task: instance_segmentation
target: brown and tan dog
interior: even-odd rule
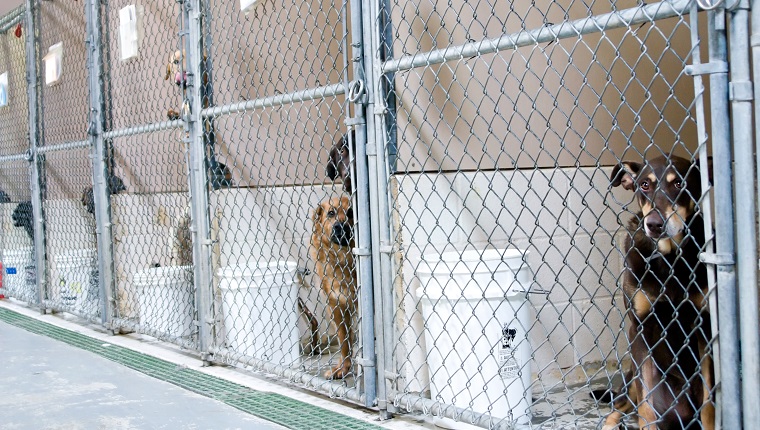
[[[350,338],[352,316],[355,311],[356,290],[357,286],[356,271],[352,250],[354,241],[353,236],[353,216],[350,198],[343,196],[323,201],[313,212],[313,228],[310,246],[310,255],[315,263],[315,272],[320,281],[320,286],[328,300],[327,312],[331,320],[336,326],[340,355],[338,363],[324,374],[327,379],[342,379],[348,375],[352,365]]]
[[[625,374],[623,388],[613,404],[613,412],[606,417],[603,429],[608,430],[619,428],[623,417],[636,409],[640,430],[713,429],[715,422],[713,395],[714,376],[711,356],[707,353],[707,344],[711,338],[710,323],[706,297],[708,292],[706,268],[698,259],[705,243],[704,222],[696,202],[702,197],[700,172],[694,162],[675,156],[662,156],[644,163],[624,162],[615,167],[611,175],[611,184],[634,192],[641,210],[628,223],[625,244],[625,267],[623,277],[623,287],[629,322],[629,351],[633,366]]]

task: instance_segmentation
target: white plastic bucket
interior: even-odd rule
[[[480,413],[491,413],[496,419],[507,419],[507,427],[529,424],[531,417],[531,371],[530,367],[531,351],[525,331],[530,327],[526,292],[531,284],[532,274],[524,260],[524,252],[514,249],[488,249],[425,255],[416,270],[421,286],[416,292],[421,301],[425,327],[425,336],[432,399]],[[443,428],[470,429],[474,426],[439,417],[435,423]]]
[[[87,314],[94,314],[97,310],[99,299],[99,292],[96,279],[91,276],[96,269],[96,249],[90,249],[66,250],[55,256],[55,261],[59,278],[57,284],[58,298],[64,306],[71,307],[80,312]]]
[[[3,263],[4,273],[3,284],[9,295],[13,297],[24,298],[29,296],[34,290],[34,285],[27,285],[26,279],[27,277],[27,269],[30,265],[33,269],[33,248],[24,248],[16,250],[3,250]]]
[[[192,266],[169,266],[165,267],[149,268],[134,275],[133,283],[136,288],[138,299],[140,323],[145,326],[160,333],[176,337],[186,337],[193,334],[193,320],[195,307]]]
[[[298,285],[295,280],[297,265],[290,261],[279,261],[256,267],[252,270],[245,267],[224,267],[217,271],[222,298],[226,344],[232,351],[271,362],[287,364],[295,362],[299,356],[299,337],[297,323],[298,318],[297,305]]]

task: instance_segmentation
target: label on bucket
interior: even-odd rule
[[[517,329],[511,328],[505,324],[502,328],[502,334],[498,352],[499,374],[503,380],[517,378],[519,373],[520,367],[515,357],[514,356],[513,343],[517,333]]]

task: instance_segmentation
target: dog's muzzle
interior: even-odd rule
[[[670,213],[663,217],[663,214],[656,210],[652,210],[644,219],[644,224],[646,235],[652,239],[673,238],[678,238],[682,236],[684,232],[684,223],[679,216],[677,212]]]
[[[353,233],[351,225],[347,223],[335,223],[332,228],[331,241],[332,242],[341,246],[349,246],[352,238],[353,237]]]

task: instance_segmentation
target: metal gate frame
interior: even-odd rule
[[[714,173],[715,228],[706,222],[706,237],[713,237],[716,248],[715,254],[710,254],[711,242],[702,257],[708,265],[711,310],[719,316],[713,319],[714,333],[718,340],[719,350],[715,349],[717,411],[716,428],[740,428],[743,414],[745,429],[757,424],[760,411],[760,368],[758,364],[758,340],[757,259],[754,202],[744,202],[736,219],[739,244],[734,245],[733,191],[742,196],[754,195],[754,183],[736,178],[754,178],[753,168],[760,167],[760,140],[757,136],[758,157],[753,166],[751,141],[752,85],[749,75],[748,40],[748,2],[737,0],[732,4],[722,1],[712,4],[706,1],[668,0],[536,29],[400,57],[393,57],[389,1],[371,1],[369,22],[378,23],[370,28],[372,48],[366,57],[373,59],[368,74],[372,79],[370,87],[374,116],[374,135],[369,135],[367,155],[370,161],[370,181],[378,197],[372,195],[374,252],[376,271],[376,311],[383,323],[378,329],[378,377],[385,380],[378,388],[378,404],[383,418],[406,410],[461,420],[485,427],[494,425],[492,417],[393,389],[395,363],[392,350],[395,329],[393,320],[395,267],[393,234],[399,227],[399,221],[392,218],[390,209],[396,196],[389,189],[389,178],[395,164],[396,146],[388,113],[394,107],[385,102],[393,98],[393,73],[496,52],[617,28],[630,26],[688,14],[696,21],[699,12],[707,11],[709,64],[700,65],[698,47],[693,52],[693,68],[686,72],[694,75],[697,117],[700,138],[699,149],[703,172],[707,172],[707,139],[701,94],[705,93],[699,74],[710,74],[712,140]],[[753,1],[753,25],[752,46],[756,61],[760,56],[760,1]],[[726,49],[726,15],[730,15],[732,60],[729,66]],[[736,161],[736,177],[731,174],[732,147],[729,123],[734,127],[733,150]],[[731,71],[730,93],[734,118],[730,122],[728,114],[729,89],[728,75]],[[707,194],[702,203],[709,221],[711,199]],[[693,46],[698,46],[699,37],[695,24],[692,29]],[[709,188],[708,174],[703,173],[704,190]],[[760,67],[754,67],[755,81],[760,80]],[[738,310],[741,310],[741,337],[738,328]],[[760,113],[755,111],[756,124],[760,127]],[[755,85],[755,98],[760,97],[760,88]],[[738,291],[736,277],[737,263],[739,267]],[[739,356],[739,338],[744,341]],[[741,309],[737,305],[737,291]]]

